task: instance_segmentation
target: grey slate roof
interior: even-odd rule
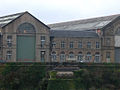
[[[120,14],[116,14],[118,15],[114,15],[108,16],[100,17],[88,19],[79,20],[73,21],[64,22],[60,23],[51,24],[47,25],[53,30],[77,30],[81,31],[85,30],[98,29],[102,28],[111,22],[116,18],[119,16],[120,16]]]
[[[49,27],[42,22],[31,14],[29,12],[25,11],[25,12],[14,14],[1,17],[0,18],[0,28],[1,28],[7,25],[13,21],[21,16],[26,13],[27,13],[37,20],[39,22],[49,29],[51,28]]]
[[[96,37],[99,37],[98,34],[97,35],[95,31],[75,31],[61,30],[50,30],[50,36],[53,37],[92,37],[90,38],[94,37],[92,38]]]
[[[0,27],[3,27],[14,20],[15,19],[22,15],[24,13],[26,12],[24,12],[22,13],[20,13],[9,15],[1,17],[0,18]]]

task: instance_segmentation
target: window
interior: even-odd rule
[[[118,27],[115,33],[116,35],[120,35],[120,27]]]
[[[99,63],[100,61],[100,56],[99,52],[96,52],[95,55],[95,61],[93,61]]]
[[[91,42],[87,42],[87,48],[91,48]]]
[[[45,42],[45,36],[41,36],[41,48],[44,48]]]
[[[52,47],[53,49],[56,45],[56,42],[53,41],[52,43]]]
[[[17,33],[20,34],[33,33],[35,33],[35,27],[30,23],[26,23],[28,22],[21,24],[18,28],[18,29]]]
[[[89,51],[86,56],[87,63],[88,62],[90,62],[92,58],[91,53]]]
[[[83,57],[82,52],[79,52],[78,55],[78,61],[82,61],[83,59]]]
[[[41,62],[44,62],[45,60],[45,51],[41,51]]]
[[[108,38],[106,40],[106,45],[109,46],[110,46],[110,42],[111,40],[112,39]]]
[[[96,42],[96,48],[100,48],[100,43],[98,42]]]
[[[78,48],[82,48],[82,42],[79,42],[78,44]]]
[[[45,41],[45,36],[41,36],[41,41]]]
[[[74,58],[75,57],[73,52],[70,52],[69,54],[69,58]]]
[[[70,42],[70,48],[73,48],[73,42]]]
[[[12,37],[13,36],[9,35],[7,37],[7,45],[8,47],[12,47]]]
[[[52,52],[51,58],[52,56],[52,61],[56,61],[56,52]]]
[[[60,57],[60,62],[66,61],[65,60],[66,56],[65,58],[65,53],[63,52],[61,52]]]
[[[65,48],[65,42],[63,40],[61,43],[61,48]]]
[[[6,60],[11,60],[12,52],[13,51],[7,51]]]
[[[106,52],[106,58],[107,62],[110,62],[110,52]]]

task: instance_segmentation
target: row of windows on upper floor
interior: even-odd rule
[[[7,43],[8,47],[11,47],[12,45],[12,35],[8,35],[7,38]],[[41,48],[44,48],[45,44],[46,38],[45,36],[41,36],[40,38],[41,44]],[[63,41],[61,41],[60,47],[62,48],[66,48],[66,45],[65,47],[66,43]],[[82,42],[78,42],[78,48],[83,48],[83,43]],[[87,42],[87,48],[92,48],[92,43],[91,42]],[[74,42],[70,42],[69,44],[69,48],[74,48]],[[106,45],[108,45],[109,47],[110,43],[110,38],[107,38],[106,41]],[[56,46],[56,42],[53,41],[51,46],[53,47],[51,48],[55,48]],[[96,42],[96,48],[100,48],[100,42]]]
[[[63,40],[60,44],[61,49],[62,48],[66,48],[65,44],[66,46],[66,44]],[[88,49],[92,48],[92,43],[91,42],[87,42],[87,48],[90,48]],[[83,48],[83,43],[82,42],[78,42],[78,48]],[[74,42],[70,42],[69,44],[69,48],[74,48]],[[96,42],[96,48],[99,49],[100,47],[100,42]],[[56,47],[56,43],[54,42],[52,42],[52,48],[55,48]]]
[[[12,45],[12,35],[8,35],[7,38],[7,43],[8,47],[11,47]],[[40,41],[41,39],[41,47],[42,49],[45,45],[45,38],[46,40],[45,36],[41,36],[40,39],[41,37]],[[91,48],[92,47],[92,43],[91,42],[87,42],[87,48]],[[83,48],[83,46],[82,42],[78,42],[78,48]],[[61,48],[65,48],[65,44],[66,44],[63,40],[61,43]],[[69,46],[70,48],[74,48],[74,42],[70,42]],[[100,48],[100,42],[96,42],[96,48]],[[52,42],[52,46],[53,48],[57,45],[56,44],[55,42]]]
[[[10,47],[12,46],[12,35],[8,35],[7,38],[7,46]],[[41,47],[44,47],[46,38],[45,36],[41,36],[40,38],[41,42]]]

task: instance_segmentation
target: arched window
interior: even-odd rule
[[[69,58],[75,58],[75,57],[73,52],[70,52],[69,54]]]
[[[64,62],[66,57],[65,56],[65,52],[61,52],[60,55],[60,62]]]
[[[100,54],[101,53],[97,52],[95,54],[95,61],[93,62],[99,63],[100,61]]]
[[[86,58],[87,62],[90,62],[92,58],[91,53],[92,52],[87,52]]]
[[[82,52],[79,52],[78,55],[78,61],[82,61],[83,59],[83,57]]]
[[[56,61],[56,52],[52,52],[51,56],[52,60],[52,61]]]
[[[120,27],[118,27],[115,33],[116,35],[120,35]]]
[[[31,24],[26,22],[26,23],[21,24],[18,28],[17,33],[20,34],[26,34],[31,33],[29,34],[35,33],[35,27]]]

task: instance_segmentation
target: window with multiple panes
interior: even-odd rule
[[[41,61],[44,62],[45,60],[45,51],[41,51]]]
[[[87,42],[87,48],[91,48],[91,42]]]
[[[75,57],[73,52],[70,52],[69,54],[69,58],[74,58]]]
[[[82,52],[79,52],[78,55],[78,61],[82,61],[83,59],[83,57]]]
[[[78,42],[78,48],[82,48],[82,42]]]
[[[52,41],[52,48],[56,47],[56,42]]]
[[[45,36],[41,36],[41,48],[44,48],[45,42]]]
[[[100,48],[100,43],[98,42],[96,42],[96,48]]]
[[[61,48],[65,48],[65,42],[63,40],[61,43]]]
[[[7,51],[6,56],[6,60],[11,60],[12,55],[12,51]]]
[[[65,52],[61,52],[60,56],[60,60],[61,62],[65,61],[66,56],[65,58]]]
[[[52,61],[56,61],[57,55],[56,57],[56,52],[52,52],[51,56],[52,60]]]
[[[7,45],[8,47],[12,47],[12,35],[8,35],[7,38]]]
[[[74,47],[74,43],[72,42],[71,41],[69,46],[71,47],[69,48],[73,48]]]
[[[93,61],[99,63],[100,61],[100,54],[101,53],[97,52],[95,54],[95,61]]]
[[[106,58],[110,58],[110,52],[106,52]]]
[[[110,52],[106,52],[106,58],[107,62],[111,62],[110,61],[111,56],[110,58]]]
[[[91,61],[92,57],[91,53],[89,51],[86,56],[86,59],[89,63]]]

